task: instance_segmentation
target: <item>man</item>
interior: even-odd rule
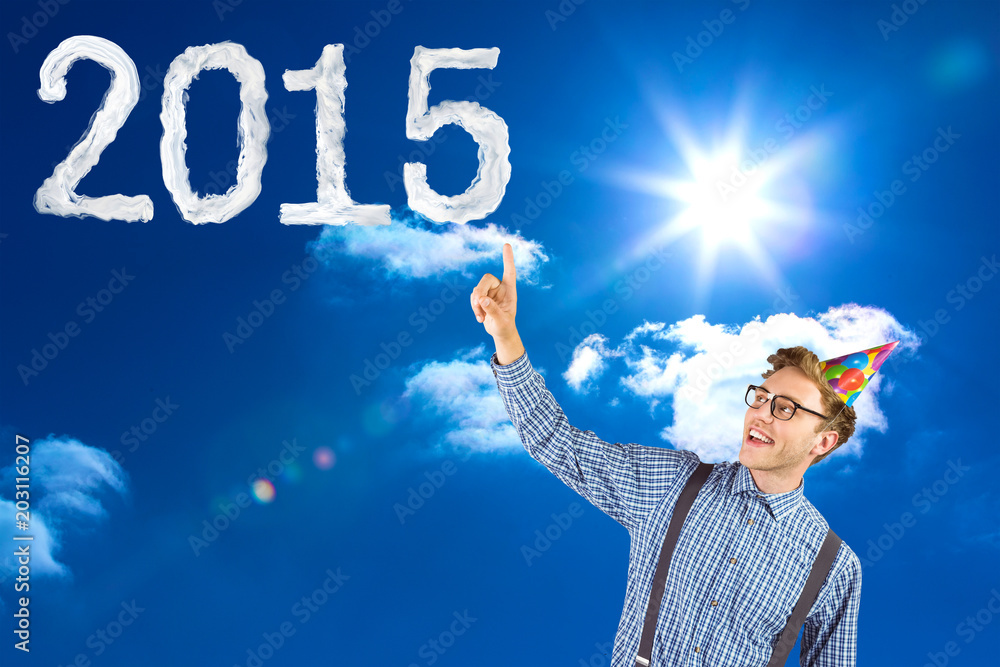
[[[765,381],[748,389],[739,462],[716,463],[688,515],[670,561],[650,656],[650,665],[761,666],[767,665],[778,638],[800,594],[830,526],[804,495],[803,472],[845,441],[854,432],[855,412],[849,405],[868,381],[857,382],[858,371],[824,364],[803,346],[780,350],[767,359],[774,367],[763,374]],[[506,408],[527,452],[575,491],[627,528],[631,538],[626,598],[612,653],[612,667],[635,665],[654,574],[666,530],[681,491],[701,459],[694,452],[603,441],[594,433],[572,427],[539,373],[533,370],[515,326],[516,276],[511,245],[503,245],[503,280],[486,273],[471,294],[473,312],[497,345],[490,363]],[[818,666],[854,666],[861,585],[861,561],[847,545],[842,542],[803,626],[801,665]],[[863,358],[871,371],[871,358],[861,353],[837,360]]]

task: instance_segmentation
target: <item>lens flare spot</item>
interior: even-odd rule
[[[315,448],[313,455],[313,461],[317,468],[321,470],[329,470],[336,464],[336,455],[329,447],[323,446]]]
[[[384,418],[380,404],[371,404],[364,409],[361,416],[362,426],[366,434],[372,437],[379,437],[387,434],[392,430],[393,424]]]
[[[971,39],[959,39],[939,48],[929,61],[929,76],[932,83],[940,89],[950,92],[963,89],[979,83],[989,74],[991,66],[988,48],[981,43]]]
[[[252,495],[259,504],[267,504],[273,502],[275,495],[275,489],[273,485],[269,480],[263,479],[256,479],[252,485]]]
[[[217,513],[219,507],[230,503],[233,496],[227,496],[220,494],[216,494],[208,505],[208,509],[212,515],[213,514]]]
[[[302,473],[301,468],[297,462],[293,461],[285,466],[285,468],[282,473],[282,479],[290,483],[296,483],[301,479]]]
[[[410,402],[405,396],[397,399],[387,399],[382,402],[379,407],[382,419],[388,424],[397,424],[404,420],[410,413]]]

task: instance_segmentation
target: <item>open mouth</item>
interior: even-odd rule
[[[774,440],[755,429],[750,429],[748,434],[747,441],[750,444],[756,446],[765,446],[774,444]]]

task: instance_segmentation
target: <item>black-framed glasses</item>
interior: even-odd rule
[[[786,397],[768,392],[765,388],[750,384],[744,399],[748,406],[755,409],[760,407],[770,400],[771,401],[770,410],[772,415],[778,420],[790,420],[794,415],[797,408],[825,419],[831,419],[824,415],[809,409]]]

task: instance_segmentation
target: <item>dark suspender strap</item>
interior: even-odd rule
[[[795,643],[802,625],[817,597],[820,589],[830,570],[842,541],[832,530],[828,530],[826,537],[813,563],[812,568],[798,600],[775,646],[770,660],[766,667],[783,667]]]
[[[649,667],[651,653],[656,624],[665,587],[670,561],[683,524],[696,497],[715,464],[701,463],[690,476],[676,504],[671,517],[655,571],[649,602],[647,608],[638,652],[635,663],[636,667]]]

